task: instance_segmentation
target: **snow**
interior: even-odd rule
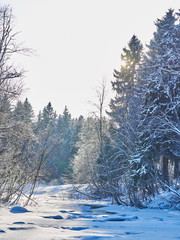
[[[180,211],[169,209],[153,209],[149,208],[143,209],[139,209],[134,207],[116,206],[104,201],[95,201],[83,199],[71,199],[67,197],[71,189],[71,185],[51,186],[47,186],[43,185],[38,188],[34,197],[35,202],[33,201],[25,208],[21,208],[21,206],[1,206],[0,211],[0,239],[7,240],[18,240],[16,239],[25,240],[30,239],[35,240],[39,239],[46,240],[68,240],[72,239],[93,240],[119,239],[136,240],[169,240],[180,239]],[[38,205],[34,203],[38,201]]]

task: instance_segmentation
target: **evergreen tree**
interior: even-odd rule
[[[0,164],[2,168],[2,175],[0,171],[1,179],[1,185],[6,193],[4,193],[5,199],[6,201],[10,201],[14,194],[18,192],[19,196],[20,196],[26,184],[30,183],[33,177],[33,171],[35,166],[33,166],[33,150],[34,136],[32,126],[30,122],[25,121],[26,112],[24,110],[22,102],[18,102],[13,112],[10,105],[7,100],[6,105],[5,101],[1,109],[3,114],[0,116],[6,116],[7,119],[3,119],[3,122],[9,125],[11,122],[11,127],[6,127],[6,136],[2,137],[1,135],[1,145],[2,149],[0,159]]]
[[[28,99],[26,98],[23,104],[24,110],[26,114],[25,117],[26,122],[33,122],[34,118],[34,112],[31,104],[30,104]]]
[[[50,102],[49,102],[47,106],[43,108],[42,114],[41,112],[39,113],[38,118],[35,129],[35,134],[38,142],[36,145],[36,151],[37,157],[36,155],[37,163],[37,169],[35,181],[37,182],[37,181],[40,176],[45,179],[48,180],[54,170],[53,158],[56,147],[58,141],[56,138],[56,132],[57,116]]]
[[[116,195],[116,202],[121,202],[120,195],[123,194],[121,190],[123,184],[127,185],[128,181],[127,177],[129,172],[129,161],[134,151],[134,144],[136,140],[137,113],[133,110],[138,107],[136,106],[137,100],[134,95],[134,89],[136,84],[138,73],[139,66],[141,61],[142,51],[142,44],[136,36],[133,36],[128,43],[128,47],[123,49],[123,54],[121,55],[121,59],[123,62],[120,71],[114,70],[114,76],[116,79],[112,84],[114,90],[116,94],[115,98],[111,100],[110,105],[111,111],[108,113],[111,118],[111,123],[112,127],[110,128],[111,136],[111,145],[114,149],[113,154],[113,159],[111,156],[111,159],[118,170],[116,170],[117,178],[116,182],[116,186],[113,187],[117,189]]]
[[[153,38],[148,46],[148,50],[143,62],[143,64],[138,77],[138,85],[141,92],[141,100],[142,104],[141,119],[139,126],[139,143],[136,150],[137,150],[132,162],[132,167],[135,181],[140,183],[141,187],[150,194],[153,194],[156,180],[156,175],[157,163],[163,164],[161,169],[164,181],[169,181],[169,165],[170,161],[175,161],[177,167],[180,157],[179,144],[178,146],[179,137],[176,133],[172,132],[170,127],[168,126],[168,122],[172,123],[177,126],[179,125],[180,111],[179,105],[180,93],[179,91],[180,87],[180,81],[179,72],[180,68],[179,53],[179,37],[180,31],[179,25],[176,25],[177,18],[171,8],[162,19],[158,19],[155,24],[157,28]]]
[[[98,133],[96,129],[96,123],[97,123],[96,119],[90,117],[88,118],[83,123],[82,131],[80,134],[80,138],[78,142],[77,141],[77,146],[78,150],[77,153],[71,161],[72,173],[71,180],[72,178],[73,183],[87,183],[91,184],[92,183],[95,176],[95,171],[96,161],[99,155],[100,148],[100,144],[98,138]]]
[[[82,115],[77,119],[72,119],[71,115],[66,105],[62,115],[59,116],[57,123],[56,137],[59,139],[59,142],[55,153],[54,162],[56,166],[56,177],[59,179],[68,167],[70,163],[71,157],[72,159],[77,152],[77,146],[76,144],[79,138],[79,134],[81,131],[83,119]]]
[[[56,117],[57,117],[56,113],[53,108],[51,104],[51,103],[50,101],[46,107],[45,106],[42,112],[41,124],[42,128],[53,127],[54,124],[55,126],[56,121]]]
[[[115,119],[113,120],[119,124],[120,119],[123,115],[123,118],[127,117],[129,109],[130,99],[132,95],[133,91],[136,81],[137,76],[137,72],[141,58],[142,48],[143,48],[141,43],[138,38],[134,35],[133,36],[130,40],[127,48],[123,48],[123,52],[121,55],[121,59],[123,63],[121,67],[120,71],[114,70],[114,76],[116,80],[112,82],[112,87],[116,94],[115,98],[111,100],[110,106],[111,110],[112,111],[108,114]]]

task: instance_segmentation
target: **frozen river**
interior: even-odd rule
[[[42,239],[43,240],[58,240],[62,239],[66,240],[71,239],[96,240],[94,239],[104,240],[108,239],[147,240],[174,240],[180,239],[180,211],[166,210],[162,209],[142,209],[104,204],[104,202],[100,202],[81,200],[73,200],[64,198],[63,195],[67,190],[63,188],[51,187],[45,187],[40,189],[36,196],[36,200],[38,201],[38,205],[33,204],[27,207],[28,212],[24,212],[24,209],[18,208],[12,208],[5,207],[0,209],[0,239],[6,240],[17,240],[15,239],[25,240],[29,239],[36,240]]]

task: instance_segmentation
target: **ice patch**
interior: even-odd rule
[[[12,224],[25,224],[25,222],[15,222]]]
[[[64,210],[59,211],[62,213],[68,213],[68,211]]]
[[[142,234],[144,232],[125,232],[126,235],[133,235]]]
[[[155,219],[159,221],[164,221],[163,218],[155,217],[152,218]]]
[[[43,218],[52,219],[59,219],[57,220],[63,219],[63,217],[59,215],[55,215],[57,216],[43,216]]]
[[[102,239],[102,237],[96,236],[79,236],[75,238],[80,238],[82,240],[93,240]]]
[[[90,228],[88,227],[61,227],[62,229],[66,229],[76,231],[80,231],[85,230]]]
[[[30,230],[35,228],[33,227],[9,227],[9,230],[15,231],[18,230]]]
[[[75,216],[71,216],[73,215],[69,216],[65,219],[69,220],[76,219],[79,217]]]
[[[136,220],[139,218],[136,216],[132,217],[127,217],[129,218],[122,217],[108,218],[107,217],[106,221],[131,221]]]
[[[18,206],[16,206],[14,207],[9,211],[12,213],[16,213],[14,214],[18,213],[22,213],[31,212],[26,209],[26,208]]]

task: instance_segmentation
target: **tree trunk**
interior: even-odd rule
[[[163,157],[162,166],[163,177],[163,181],[168,182],[169,181],[168,166],[168,157],[164,155]]]
[[[178,179],[179,177],[180,170],[179,167],[179,163],[178,159],[175,159],[174,168],[174,179]]]

